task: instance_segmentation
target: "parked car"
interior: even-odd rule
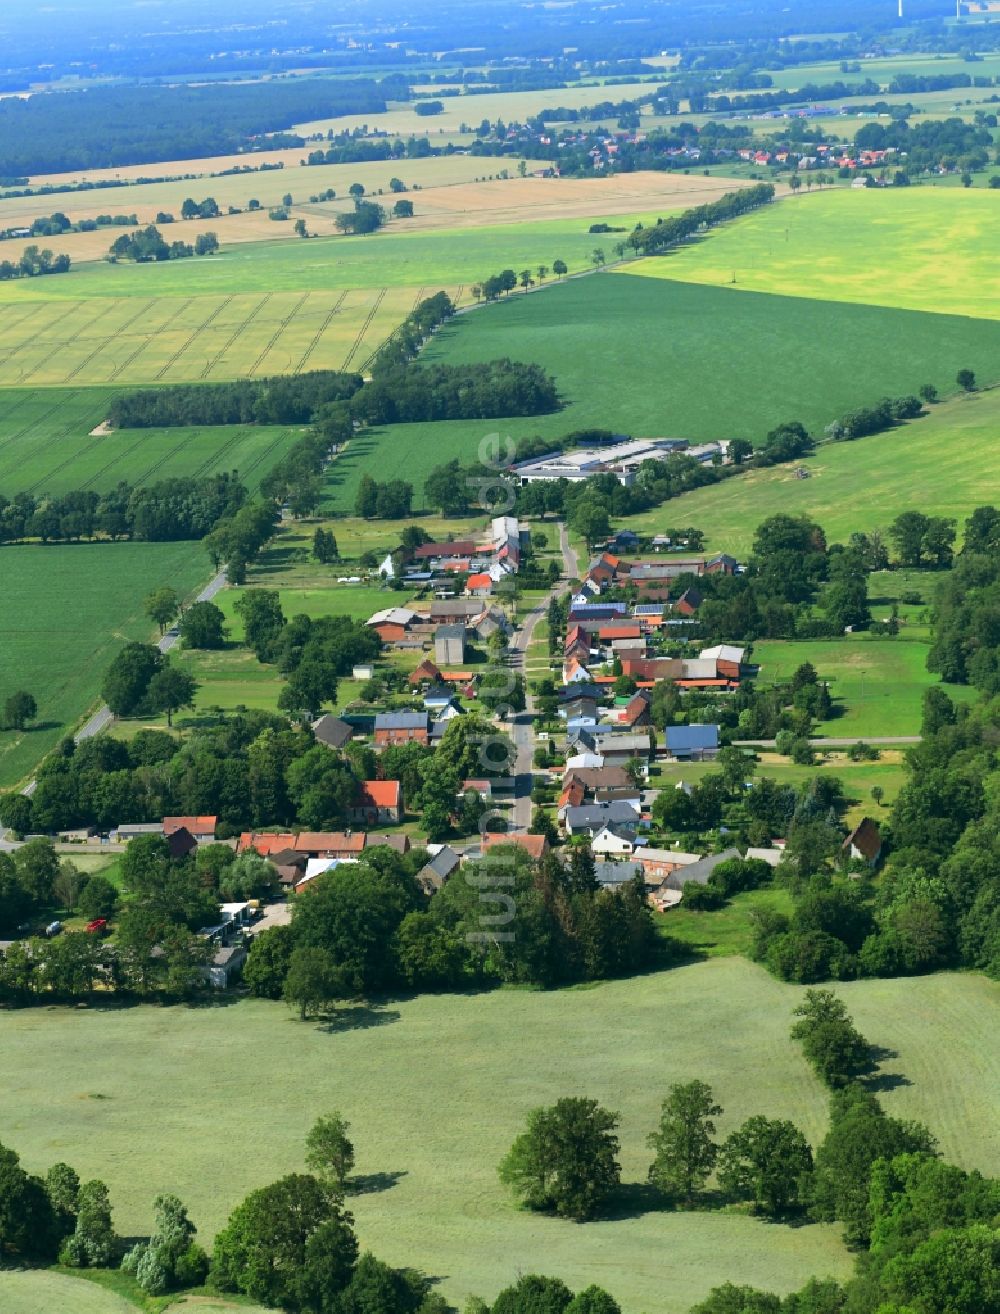
[[[46,937],[51,938],[59,934],[63,928],[61,921],[56,920],[46,925],[45,932]]]
[[[98,918],[89,922],[86,927],[86,932],[103,936],[107,931],[108,926],[107,919],[103,918]]]

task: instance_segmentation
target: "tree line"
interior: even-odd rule
[[[693,208],[664,220],[660,219],[652,227],[637,227],[625,241],[639,255],[648,255],[660,252],[692,236],[703,228],[709,228],[748,213],[774,201],[775,189],[771,183],[760,183],[725,195],[717,201]]]
[[[304,372],[297,375],[242,379],[234,382],[170,386],[124,393],[114,398],[108,411],[108,424],[115,428],[156,428],[242,424],[297,425],[310,423],[322,408],[336,402],[349,401],[362,386],[361,375],[324,370]]]
[[[336,1001],[395,990],[457,990],[511,983],[556,987],[576,982],[626,976],[649,968],[657,959],[658,943],[641,878],[616,891],[599,889],[589,849],[575,849],[566,867],[553,855],[535,863],[521,848],[500,846],[453,878],[428,901],[415,878],[424,854],[397,855],[388,849],[365,849],[359,862],[317,876],[294,906],[291,925],[267,929],[255,938],[244,976],[252,993],[269,998],[284,998],[305,1016],[329,1010]],[[510,909],[499,931],[495,909]]]
[[[55,256],[49,248],[40,248],[34,244],[25,248],[19,260],[15,262],[5,259],[0,262],[0,281],[8,281],[18,278],[31,278],[53,274],[68,273],[71,267],[71,258],[63,253]]]
[[[178,240],[168,243],[154,224],[130,233],[122,234],[110,245],[107,258],[112,263],[122,260],[130,260],[139,263],[159,262],[215,254],[219,249],[218,236],[213,232],[204,232],[197,235],[193,244]]]
[[[53,173],[228,154],[273,147],[266,134],[314,119],[383,112],[386,106],[384,87],[372,80],[294,79],[250,82],[220,82],[203,85],[160,86],[147,84],[96,87],[49,96],[4,99],[0,104],[0,177]],[[394,84],[393,95],[398,99],[401,89]]]
[[[9,499],[0,493],[0,544],[39,538],[44,543],[77,541],[96,538],[157,542],[202,539],[221,523],[244,507],[247,494],[237,475],[224,473],[203,478],[175,477],[143,487],[122,482],[102,494],[86,488],[52,496],[21,492]]]
[[[555,380],[540,366],[504,358],[493,361],[451,365],[439,364],[424,366],[414,364],[382,368],[351,401],[353,417],[367,424],[412,423],[452,419],[502,418],[544,414],[559,409],[560,400]]]

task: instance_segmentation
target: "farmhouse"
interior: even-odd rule
[[[634,854],[637,850],[637,845],[634,832],[622,826],[607,825],[601,828],[593,837],[591,841],[591,847],[595,855],[607,857],[620,857]]]
[[[634,834],[640,823],[640,814],[630,803],[624,802],[586,804],[566,809],[563,823],[568,835],[586,835],[594,838],[604,829],[610,827],[618,831],[629,831]]]
[[[439,891],[459,866],[461,861],[460,855],[447,845],[428,845],[427,850],[430,857],[428,862],[417,874],[416,878],[425,894],[430,895]]]
[[[330,714],[326,714],[312,723],[312,729],[314,736],[318,742],[332,749],[341,750],[353,737],[353,728],[346,722]]]
[[[356,804],[351,810],[351,820],[369,824],[399,824],[403,817],[402,787],[398,780],[375,780],[362,782]]]
[[[375,719],[374,732],[374,741],[376,746],[392,745],[413,742],[424,744],[429,743],[428,713],[424,712],[391,712],[378,714]]]
[[[366,837],[364,832],[314,832],[304,831],[295,837],[293,847],[297,853],[304,854],[311,858],[342,859],[357,858],[366,846]]]
[[[636,861],[617,862],[603,861],[595,864],[595,878],[600,886],[604,889],[618,890],[643,873],[643,863]]]
[[[430,604],[429,619],[433,624],[445,624],[460,621],[464,623],[481,614],[483,607],[481,600],[475,599],[446,599],[434,599]]]
[[[396,607],[385,609],[376,613],[366,622],[367,626],[375,630],[384,643],[391,644],[405,640],[417,617],[416,613],[406,608]]]
[[[866,862],[869,867],[876,866],[881,855],[882,841],[878,825],[870,817],[864,817],[843,842],[842,851],[850,860]]]
[[[426,683],[439,683],[442,678],[442,672],[436,664],[428,658],[420,663],[408,678],[408,684],[413,685],[418,685]]]
[[[217,816],[194,816],[186,817],[179,817],[164,817],[163,822],[163,834],[168,837],[173,833],[182,829],[186,830],[198,844],[214,843],[218,820]]]
[[[649,847],[645,847],[642,851],[641,859],[645,876],[653,880],[661,880],[684,868],[689,867],[701,861],[703,855]]]
[[[715,755],[719,747],[719,725],[690,725],[688,726],[668,726],[665,731],[665,744],[668,755],[675,760],[704,760]]]
[[[548,852],[549,846],[546,836],[537,834],[515,832],[507,833],[488,833],[482,834],[481,845],[482,852],[485,856],[489,851],[507,845],[517,846],[527,852],[533,860],[538,861]]]
[[[736,680],[740,679],[743,672],[745,657],[745,648],[722,644],[702,650],[699,655],[701,661],[715,661],[717,674]]]
[[[712,854],[687,865],[677,868],[667,876],[665,884],[669,889],[682,890],[684,886],[692,881],[702,885],[707,884],[712,873],[720,863],[741,857],[737,848],[730,848],[720,853]]]

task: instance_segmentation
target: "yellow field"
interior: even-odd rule
[[[485,118],[493,122],[500,118],[506,123],[524,122],[543,108],[565,107],[575,109],[605,101],[617,102],[650,94],[656,90],[656,83],[628,83],[609,87],[588,85],[540,91],[503,92],[442,98],[443,112],[437,115],[424,117],[417,115],[411,102],[391,102],[386,113],[377,115],[365,114],[313,121],[296,125],[294,130],[304,136],[327,131],[341,132],[364,126],[402,135],[435,136],[460,133],[463,123],[471,131]]]
[[[178,221],[160,228],[166,239],[192,243],[200,232],[215,232],[223,245],[295,239],[294,219],[304,218],[312,235],[336,236],[336,215],[350,206],[348,187],[358,181],[372,194],[388,187],[389,177],[399,176],[409,185],[419,183],[419,190],[406,193],[415,206],[414,219],[391,224],[397,230],[515,224],[562,218],[598,218],[624,212],[673,210],[712,201],[745,181],[649,171],[586,179],[507,178],[490,180],[490,171],[501,167],[499,161],[461,156],[423,161],[347,166],[321,166],[233,178],[141,185],[119,190],[0,200],[0,229],[23,226],[42,214],[59,209],[74,221],[106,213],[134,213],[142,224],[152,223],[160,209],[178,216],[184,198],[213,195],[222,208],[237,204],[244,212],[205,220]],[[68,255],[75,264],[104,259],[113,240],[128,229],[106,227],[87,233],[69,233],[49,238],[8,239],[0,244],[0,258],[19,260],[25,247],[34,243]],[[244,209],[252,196],[265,208],[288,193],[294,197],[289,222],[269,220],[266,208],[251,212]],[[334,201],[312,203],[307,199],[332,185],[338,194]],[[380,200],[388,206],[392,196],[386,190]]]
[[[414,305],[415,292],[407,288],[344,291],[243,293],[228,296],[103,298],[88,301],[28,302],[13,308],[0,321],[0,385],[145,384],[288,373],[320,368],[359,368]]]
[[[639,171],[607,177],[583,178],[519,178],[501,181],[473,183],[431,189],[412,196],[416,213],[406,228],[448,228],[521,223],[532,221],[573,218],[599,218],[636,211],[673,211],[714,201],[727,192],[750,185],[749,181],[650,171]],[[306,207],[310,213],[327,207]]]
[[[648,258],[625,267],[622,273],[723,286],[823,300],[862,303],[991,319],[1000,318],[1000,196],[995,191],[914,187],[906,189],[832,190],[790,198],[713,233],[709,239],[661,257]]]

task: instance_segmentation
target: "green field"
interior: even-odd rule
[[[599,275],[476,310],[441,330],[424,355],[427,362],[484,360],[506,355],[541,364],[555,375],[566,403],[559,413],[524,419],[392,426],[360,436],[330,469],[330,506],[349,512],[361,474],[368,469],[412,481],[418,492],[431,468],[455,456],[474,462],[480,440],[490,432],[557,437],[584,427],[605,427],[639,436],[679,436],[697,440],[743,436],[758,439],[778,422],[799,419],[817,432],[843,411],[932,382],[944,392],[954,388],[955,371],[968,365],[985,380],[1000,376],[1000,323],[887,308],[750,293],[664,280]],[[840,515],[855,522],[857,501],[885,494],[863,485],[836,502]],[[950,458],[970,483],[982,481],[982,465],[957,449]],[[919,425],[869,443],[920,442]],[[701,492],[700,498],[739,496],[746,483],[742,478],[720,490]],[[724,523],[731,534],[745,534],[757,521],[729,515]],[[854,444],[848,456],[856,460],[864,445]],[[794,491],[807,495],[812,485],[804,482]]]
[[[756,778],[771,778],[783,785],[799,786],[819,775],[835,777],[841,781],[847,806],[843,819],[846,825],[856,825],[864,815],[877,815],[878,811],[870,795],[871,788],[877,784],[884,791],[883,807],[890,807],[906,779],[903,763],[905,747],[882,749],[879,760],[855,763],[847,757],[844,749],[817,750],[819,755],[814,766],[799,766],[773,751],[759,750]],[[664,764],[654,767],[652,777],[653,787],[665,788],[679,781],[693,783],[718,769],[713,762]],[[744,952],[749,940],[736,941],[730,938],[727,942],[726,952]]]
[[[747,554],[757,525],[773,513],[807,514],[823,526],[829,542],[846,542],[852,531],[884,530],[903,510],[914,509],[963,520],[977,506],[1000,501],[1000,470],[994,456],[1000,431],[1000,388],[988,391],[958,398],[934,408],[928,416],[891,432],[848,443],[822,445],[813,456],[799,463],[812,473],[809,479],[797,479],[790,465],[748,472],[717,486],[686,494],[665,506],[629,521],[633,528],[655,530],[669,522],[696,525],[705,532],[710,549]]]
[[[307,369],[360,367],[412,308],[417,290],[378,288],[333,291],[295,291],[193,295],[149,293],[149,284],[134,283],[131,290],[111,298],[79,288],[79,300],[26,300],[8,311],[0,328],[0,386],[105,384],[132,385],[228,379],[245,376],[296,373]]]
[[[240,426],[123,430],[99,434],[91,432],[104,420],[115,391],[107,388],[77,389],[6,389],[0,392],[0,490],[7,496],[23,491],[56,494],[78,489],[106,490],[122,480],[140,485],[164,478],[208,476],[217,472],[237,470],[249,488],[254,488],[301,432],[294,427]]]
[[[4,1314],[135,1314],[137,1305],[113,1289],[119,1285],[126,1287],[129,1280],[116,1274],[100,1274],[100,1281],[48,1270],[0,1270],[0,1307]],[[264,1308],[244,1301],[198,1294],[171,1300],[157,1299],[155,1308],[169,1314],[252,1314],[265,1314]],[[142,1293],[142,1308],[154,1307]]]
[[[404,288],[434,292],[439,288],[474,283],[508,265],[518,270],[562,257],[573,272],[588,267],[594,246],[604,243],[610,260],[614,236],[594,237],[587,229],[602,216],[467,228],[407,231],[392,229],[370,236],[317,238],[311,241],[251,243],[230,246],[214,257],[138,265],[89,263],[57,277],[0,283],[0,300],[22,304],[29,301],[195,297],[297,291],[323,292],[355,289]],[[602,217],[624,227],[657,217],[649,212]],[[682,198],[663,211],[684,207]]]
[[[856,737],[867,738],[902,736],[919,734],[922,693],[932,685],[940,685],[940,679],[926,670],[927,641],[907,639],[905,632],[893,640],[862,633],[840,639],[811,641],[762,641],[754,644],[754,661],[760,665],[759,681],[787,680],[801,663],[812,662],[821,678],[829,681],[836,714],[829,721],[818,724],[817,734],[838,738]],[[965,687],[945,686],[947,694],[962,701],[973,699],[975,691]]]
[[[638,1213],[583,1227],[517,1212],[494,1170],[529,1108],[570,1092],[589,1094],[622,1113],[623,1180],[639,1184],[649,1163],[644,1141],[669,1081],[705,1077],[724,1106],[723,1135],[752,1112],[791,1118],[816,1142],[825,1129],[825,1096],[786,1034],[799,989],[779,983],[740,958],[725,958],[635,980],[564,992],[498,992],[477,996],[428,996],[345,1012],[333,1026],[301,1025],[280,1005],[247,1001],[226,1009],[50,1010],[43,1029],[32,1012],[0,1014],[0,1039],[10,1060],[1,1134],[36,1172],[63,1157],[84,1176],[102,1175],[112,1189],[118,1228],[133,1233],[147,1229],[155,1190],[176,1190],[208,1239],[244,1193],[285,1172],[301,1171],[304,1134],[317,1114],[339,1108],[353,1125],[358,1171],[374,1188],[350,1201],[362,1242],[393,1263],[418,1263],[459,1303],[472,1291],[491,1296],[519,1271],[556,1273],[577,1287],[595,1280],[615,1292],[627,1314],[653,1309],[682,1314],[716,1282],[729,1280],[776,1289],[792,1289],[814,1272],[845,1276],[851,1264],[832,1226],[790,1230],[736,1215]],[[990,1172],[1000,1166],[991,1120],[1000,1085],[997,1055],[979,1042],[1000,1019],[1000,987],[978,976],[942,976],[844,987],[857,1024],[874,1043],[900,1051],[890,1066],[913,1082],[885,1095],[892,1113],[928,1119],[948,1158]]]
[[[644,1142],[667,1084],[700,1076],[711,1083],[725,1108],[722,1134],[753,1112],[794,1119],[815,1143],[824,1133],[827,1100],[787,1034],[798,991],[739,958],[724,958],[638,979],[561,992],[499,992],[466,997],[432,996],[345,1011],[333,1027],[298,1023],[282,1005],[247,1001],[225,1009],[49,1010],[42,1028],[34,1011],[0,1014],[0,1040],[9,1065],[3,1135],[35,1172],[61,1157],[110,1183],[120,1230],[138,1233],[149,1226],[151,1197],[160,1189],[178,1192],[207,1240],[245,1192],[285,1172],[302,1170],[304,1134],[317,1115],[337,1107],[352,1123],[360,1173],[374,1189],[351,1199],[362,1243],[392,1263],[418,1263],[460,1304],[470,1291],[490,1297],[520,1271],[558,1273],[576,1287],[597,1281],[617,1294],[627,1314],[648,1310],[682,1314],[714,1284],[726,1280],[787,1291],[815,1272],[845,1276],[852,1264],[832,1227],[783,1228],[736,1215],[635,1213],[584,1227],[519,1213],[496,1178],[495,1166],[530,1108],[567,1093],[589,1094],[622,1113],[623,1180],[638,1184],[649,1162]],[[928,1119],[948,1159],[990,1172],[1000,1167],[992,1121],[1000,1086],[999,1055],[980,1041],[1000,1022],[1000,987],[978,976],[940,976],[844,987],[856,1023],[872,1042],[899,1051],[890,1068],[913,1081],[884,1096],[892,1113]]]
[[[39,706],[37,728],[24,732],[0,732],[0,786],[10,786],[25,776],[51,747],[74,728],[82,713],[95,702],[105,671],[124,640],[148,640],[152,626],[143,613],[143,599],[153,587],[168,581],[183,594],[194,591],[212,572],[201,544],[98,543],[70,545],[23,545],[2,548],[4,605],[0,627],[0,702],[21,687],[33,693]]]
[[[63,1311],[67,1314],[134,1314],[136,1307],[132,1302],[90,1281],[47,1271],[0,1271],[0,1306],[6,1314],[50,1314],[54,1311]]]
[[[797,197],[765,208],[669,255],[644,259],[624,267],[630,275],[695,282],[735,288],[833,302],[863,303],[989,319],[1000,319],[1000,272],[993,254],[1000,245],[1000,208],[995,191],[913,187],[901,189],[873,190],[834,189]]]

